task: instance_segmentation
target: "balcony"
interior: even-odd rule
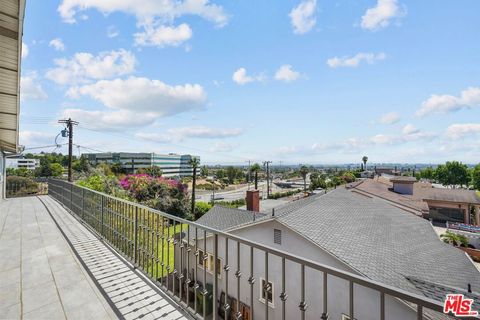
[[[440,302],[417,295],[293,255],[139,205],[58,180],[49,180],[49,196],[10,199],[2,204],[0,218],[4,227],[1,235],[0,248],[2,254],[0,260],[2,287],[1,291],[0,314],[37,318],[50,314],[68,318],[107,318],[178,319],[189,318],[212,319],[341,319],[445,319]],[[254,308],[252,301],[263,301],[264,308]],[[51,294],[44,293],[47,287]]]

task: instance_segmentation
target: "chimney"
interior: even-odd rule
[[[252,211],[259,212],[260,207],[259,202],[259,191],[257,190],[248,190],[246,194],[246,198],[247,210]]]

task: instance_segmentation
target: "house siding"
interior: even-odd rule
[[[292,230],[276,221],[269,221],[233,231],[231,233],[249,240],[282,250],[350,273],[359,274],[342,262]],[[256,280],[253,290],[253,304],[250,300],[250,286],[247,280],[250,275],[250,248],[242,245],[240,251],[240,269],[242,273],[240,292],[240,301],[253,307],[255,319],[265,319],[265,303],[260,301],[260,278],[265,279],[265,253],[254,249],[254,269],[253,273]],[[308,307],[306,313],[306,319],[319,319],[323,310],[323,273],[309,268],[305,268],[306,300]],[[341,319],[341,314],[349,314],[349,285],[348,281],[328,275],[328,307],[329,319]],[[375,320],[380,319],[380,293],[374,290],[354,285],[354,300],[355,320]],[[286,261],[286,292],[288,296],[286,303],[286,319],[297,319],[300,315],[299,307],[301,292],[301,268],[299,264]],[[269,255],[268,281],[273,283],[273,306],[269,307],[269,319],[282,319],[282,302],[279,297],[282,291],[282,262],[280,257]],[[386,295],[386,320],[403,320],[416,319],[415,312],[403,303]],[[228,293],[232,298],[237,298],[237,281],[234,274],[237,269],[237,243],[229,239],[228,263],[230,267],[228,278]],[[226,261],[225,248],[225,238],[219,236],[218,249],[218,255],[222,262],[222,268],[220,278],[218,282],[218,298],[225,290],[225,271],[223,267]],[[274,228],[282,231],[282,245],[274,243]],[[213,253],[213,240],[211,236],[207,240],[207,252]],[[195,265],[195,257],[192,250],[190,254],[190,274]],[[198,268],[198,280],[203,283],[203,270]],[[213,283],[213,275],[207,271],[207,283]],[[198,242],[199,248],[203,248],[203,239]]]

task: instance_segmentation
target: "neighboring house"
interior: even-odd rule
[[[273,216],[252,212],[215,206],[196,222],[231,233],[257,243],[269,246],[326,265],[443,302],[445,292],[464,293],[478,300],[480,289],[480,274],[465,253],[440,241],[429,222],[381,199],[361,194],[354,189],[339,188],[324,195],[317,195],[293,202],[276,209]],[[257,319],[264,319],[265,300],[269,300],[269,319],[281,319],[281,259],[272,255],[269,260],[268,279],[270,289],[266,292],[262,289],[265,284],[264,254],[259,251],[254,252],[254,299],[250,302],[250,287],[247,281],[250,266],[249,249],[241,246],[240,270],[244,273],[240,288],[240,305],[243,316],[249,319],[252,305]],[[349,293],[347,281],[328,275],[328,307],[329,319],[347,320],[349,312]],[[193,278],[195,265],[199,268],[198,281],[204,284],[203,271],[206,267],[206,283],[212,283],[214,266],[212,237],[203,238],[203,232],[198,235],[197,245],[200,250],[200,257],[207,256],[206,260],[196,258],[192,250],[189,256],[190,268],[188,277]],[[306,319],[319,319],[323,309],[322,300],[322,273],[306,268],[306,301],[309,305],[306,314]],[[379,310],[379,293],[360,286],[354,286],[355,318],[359,320],[376,320],[380,317],[373,310]],[[286,319],[296,319],[299,315],[300,265],[286,261],[286,293],[293,297],[286,300]],[[387,319],[400,320],[417,319],[414,309],[405,302],[386,296]],[[228,264],[230,268],[228,279],[229,294],[233,310],[237,310],[237,280],[233,275],[237,267],[237,244],[230,240],[228,248]],[[220,238],[218,244],[218,263],[219,276],[217,293],[220,298],[225,287],[225,240]],[[469,284],[474,293],[467,293]],[[443,317],[437,314],[431,318]]]
[[[159,167],[162,171],[162,176],[167,177],[179,177],[192,176],[193,172],[193,168],[190,164],[191,159],[195,157],[200,160],[200,157],[191,155],[166,154],[146,153],[133,153],[123,152],[109,153],[92,153],[84,154],[92,165],[96,165],[103,162],[110,164],[118,164],[129,173],[135,173],[140,169],[150,168],[154,166]]]
[[[363,178],[367,178],[372,179],[374,176],[374,172],[372,171],[363,171],[360,173],[360,177]]]
[[[393,168],[383,167],[376,167],[375,165],[374,170],[375,174],[378,175],[387,175],[398,176],[402,173],[395,167]]]
[[[35,170],[40,164],[40,160],[38,159],[15,158],[7,158],[6,161],[6,169],[10,168],[15,169],[25,168],[29,170]]]
[[[364,180],[353,187],[360,192],[376,196],[392,202],[397,205],[418,215],[431,220],[442,223],[449,222],[455,222],[480,225],[480,198],[475,191],[463,189],[435,188],[429,183],[421,182],[417,182],[415,178],[411,177],[394,177],[387,179],[384,177],[377,177],[372,180]]]

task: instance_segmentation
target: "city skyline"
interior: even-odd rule
[[[319,1],[286,1],[272,6],[264,1],[253,4],[218,1],[157,2],[147,0],[141,8],[124,2],[65,0],[47,3],[27,2],[23,43],[20,142],[28,148],[54,144],[55,137],[62,128],[56,123],[59,118],[69,117],[81,123],[75,130],[75,143],[99,151],[125,151],[199,154],[206,163],[240,163],[270,159],[288,164],[299,163],[326,164],[359,163],[364,154],[374,163],[441,163],[451,159],[476,164],[480,156],[480,127],[479,42],[478,35],[480,3],[473,1],[435,3],[387,0],[327,2]],[[51,147],[32,151],[53,151]],[[78,148],[75,153],[93,151]]]

